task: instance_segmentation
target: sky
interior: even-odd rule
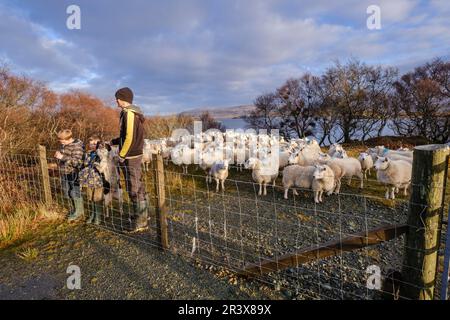
[[[80,89],[90,92],[113,106],[115,90],[128,85],[135,93],[135,103],[141,106],[146,114],[169,114],[200,107],[216,108],[249,104],[260,94],[272,91],[283,84],[289,77],[299,77],[306,72],[319,74],[338,60],[344,62],[351,58],[357,58],[367,63],[398,67],[401,72],[411,71],[415,66],[437,57],[450,58],[450,0],[343,0],[339,1],[317,0],[189,0],[170,1],[129,0],[125,1],[105,0],[1,0],[0,5],[0,63],[5,64],[15,73],[27,75],[44,82],[57,92]],[[381,28],[376,30],[367,28],[367,7],[376,4],[380,9]],[[69,5],[77,5],[80,9],[81,29],[68,29],[66,22],[70,15],[66,12]]]

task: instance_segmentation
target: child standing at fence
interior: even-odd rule
[[[90,215],[86,223],[95,223],[96,225],[100,224],[100,218],[102,214],[103,186],[103,178],[97,167],[100,163],[100,159],[97,153],[97,149],[100,142],[100,138],[94,135],[89,138],[84,159],[83,169],[80,172],[79,176],[81,188],[85,189],[88,203],[90,204]]]
[[[60,150],[55,153],[55,158],[59,160],[59,164],[60,168],[62,185],[64,195],[70,202],[72,208],[69,214],[68,219],[69,222],[77,220],[84,215],[83,201],[81,195],[78,176],[79,171],[82,164],[82,159],[84,152],[83,143],[81,140],[72,138],[72,131],[69,129],[65,129],[56,134],[61,145]]]

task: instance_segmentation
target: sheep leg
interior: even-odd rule
[[[404,196],[407,196],[407,190],[408,186],[407,183],[404,187]]]
[[[360,189],[363,189],[363,176],[362,172],[359,172],[357,175],[360,180]]]
[[[221,183],[222,191],[225,191],[224,182],[224,180],[221,180]]]
[[[267,195],[267,184],[265,181],[263,185],[264,189],[264,196]]]
[[[216,192],[219,192],[219,179],[216,178],[215,180],[216,182]]]
[[[348,178],[347,185],[350,186],[351,184],[352,179],[352,175],[351,174]]]
[[[284,191],[284,199],[288,199],[288,192],[289,188],[285,188]]]
[[[395,199],[395,190],[396,188],[395,187],[391,187],[391,199]]]
[[[389,187],[386,188],[385,198],[388,199],[390,198]]]
[[[341,179],[337,179],[336,182],[336,188],[335,186],[334,192],[335,194],[339,194],[341,185]]]
[[[319,203],[319,191],[314,191],[314,201],[315,203]]]
[[[298,193],[296,189],[294,187],[293,191],[293,195],[298,195]]]
[[[259,190],[258,195],[261,196],[262,194],[262,185],[260,182],[259,186]]]
[[[322,198],[323,194],[323,191],[319,191],[319,201],[320,203],[324,200]]]
[[[341,190],[341,179],[337,179],[336,182],[336,187],[334,188],[334,192],[335,194],[339,194],[339,193]]]

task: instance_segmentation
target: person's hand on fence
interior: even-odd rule
[[[125,158],[123,158],[119,156],[118,158],[119,162],[119,163],[123,164],[125,162]]]
[[[59,151],[56,151],[54,155],[55,158],[59,160],[61,160],[63,158],[63,154]]]

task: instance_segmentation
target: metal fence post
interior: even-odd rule
[[[401,296],[410,299],[430,300],[434,298],[434,292],[437,275],[438,255],[444,206],[445,182],[447,178],[447,172],[449,148],[444,145],[425,145],[415,147],[412,172],[412,190],[410,200],[408,222],[409,230],[405,242],[405,252],[403,260],[402,275]]]
[[[165,200],[166,200],[165,193],[164,166],[162,155],[152,155],[152,169],[155,183],[156,193],[156,215],[157,231],[158,241],[160,244],[162,249],[168,249],[169,247],[168,225],[167,222],[167,210]]]
[[[47,159],[46,154],[46,150],[45,146],[39,145],[36,147],[38,148],[39,162],[41,171],[44,195],[45,203],[49,206],[52,202],[52,198],[50,184],[50,179],[49,175]]]

